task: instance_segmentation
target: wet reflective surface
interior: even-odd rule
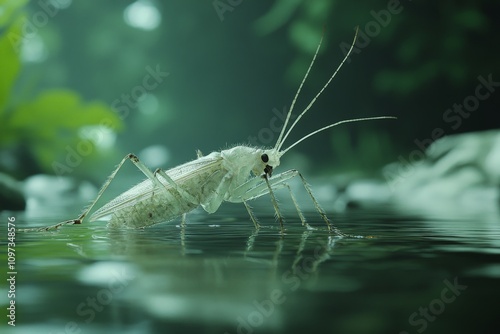
[[[306,332],[355,333],[495,333],[500,293],[500,228],[498,222],[445,220],[425,221],[378,212],[359,211],[335,215],[336,224],[347,233],[371,237],[359,238],[338,238],[322,230],[324,224],[310,212],[306,214],[311,224],[321,230],[305,230],[298,219],[289,216],[286,234],[281,234],[272,216],[259,216],[264,228],[256,232],[242,207],[228,205],[212,216],[199,211],[191,214],[184,232],[177,221],[139,230],[108,230],[103,222],[65,227],[56,232],[16,234],[16,327],[7,326],[4,319],[0,328],[3,333],[300,333]],[[2,243],[7,229],[7,216],[15,216],[18,227],[25,224],[22,214],[1,215]],[[5,319],[8,287],[1,283],[2,317]],[[2,245],[2,268],[7,261],[5,249]],[[44,220],[34,223],[47,226],[54,221]]]

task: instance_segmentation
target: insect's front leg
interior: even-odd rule
[[[275,210],[282,232],[284,229],[283,218],[273,191],[273,187],[280,187],[287,186],[284,182],[294,175],[287,175],[283,173],[270,180],[266,174],[260,177],[254,177],[233,191],[228,201],[233,202],[243,202],[249,214],[251,219],[255,223],[256,228],[260,227],[255,217],[246,202],[246,201],[254,199],[263,195],[268,194],[271,196],[271,201]],[[292,193],[292,199],[298,211],[302,220],[303,215],[299,210]],[[303,225],[305,222],[303,219]]]
[[[250,180],[248,182],[237,188],[231,197],[228,201],[235,202],[240,202],[254,199],[267,194],[270,193],[270,188],[277,189],[284,187],[288,187],[286,181],[294,177],[299,176],[303,185],[310,197],[317,211],[325,222],[329,230],[341,236],[347,236],[331,224],[325,213],[314,196],[309,186],[302,175],[296,170],[289,170],[274,176],[269,179],[269,188],[263,179],[257,177]],[[290,192],[298,213],[300,211],[291,191]]]
[[[239,203],[243,201],[247,201],[255,199],[269,193],[269,189],[266,184],[265,180],[261,177],[254,177],[232,191],[231,195],[228,200],[229,202]],[[286,181],[296,176],[298,172],[295,170],[290,170],[276,175],[268,179],[270,186],[274,189],[278,189],[286,186]]]

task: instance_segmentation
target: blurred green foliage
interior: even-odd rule
[[[467,63],[470,44],[466,42],[471,34],[483,32],[488,29],[488,19],[480,10],[480,4],[461,7],[447,4],[440,4],[436,8],[444,13],[449,12],[444,21],[439,23],[443,30],[437,34],[435,25],[429,25],[426,33],[421,32],[416,34],[412,34],[402,41],[395,51],[395,57],[402,66],[397,68],[384,68],[375,76],[374,87],[383,92],[397,93],[405,97],[441,77],[446,77],[450,83],[464,82],[470,74],[471,64]],[[439,57],[421,62],[430,50]]]
[[[17,77],[20,67],[20,61],[18,55],[14,49],[8,37],[10,35],[21,35],[21,21],[19,20],[9,24],[7,15],[8,11],[4,9],[4,14],[0,18],[0,23],[3,31],[4,31],[0,39],[0,55],[1,59],[0,66],[0,116],[4,115],[6,111],[7,103],[10,92],[16,77]],[[6,2],[8,0],[2,0],[2,2]],[[15,11],[11,8],[11,12]]]
[[[322,32],[327,34],[322,52],[329,55],[338,48],[338,39],[350,42],[344,37],[353,34],[353,27],[358,25],[369,41],[352,58],[352,63],[344,67],[336,80],[351,99],[344,104],[342,95],[336,98],[338,104],[351,112],[346,117],[385,114],[398,116],[399,120],[389,124],[357,125],[331,130],[332,157],[337,168],[344,169],[362,168],[373,170],[387,163],[389,157],[396,161],[398,155],[415,148],[414,140],[427,139],[434,128],[443,128],[447,136],[456,133],[443,123],[443,113],[455,103],[460,103],[475,91],[478,76],[491,73],[498,79],[500,64],[497,56],[499,44],[492,43],[498,23],[491,14],[499,10],[499,4],[488,0],[455,2],[451,1],[423,2],[397,1],[399,13],[385,17],[390,1],[349,1],[325,0],[297,1],[277,0],[266,14],[257,21],[255,27],[257,32],[268,33],[286,29],[290,40],[297,50],[295,61],[289,69],[290,82],[299,82],[314,50]],[[493,98],[481,103],[480,108],[459,128],[458,132],[483,130],[498,126],[492,115],[495,105]],[[313,70],[310,77],[314,82],[325,80]],[[368,33],[370,23],[380,29],[375,32]],[[349,72],[347,77],[342,76],[344,72]],[[386,24],[381,24],[380,20],[386,20]],[[322,147],[319,143],[311,146]]]
[[[20,161],[15,162],[9,167],[21,167],[15,170],[9,170],[8,166],[0,166],[9,172],[24,177],[28,171],[35,172],[58,173],[53,164],[60,160],[64,161],[63,154],[67,154],[67,147],[76,147],[84,140],[78,131],[85,126],[106,126],[115,131],[122,128],[122,122],[109,106],[101,102],[84,102],[77,92],[67,89],[52,89],[42,90],[37,97],[31,100],[23,98],[17,103],[13,90],[21,68],[19,47],[22,42],[26,19],[23,7],[28,1],[16,1],[0,0],[0,7],[1,11],[0,24],[2,29],[0,39],[0,150],[6,150],[18,152],[18,156],[29,156],[24,158],[28,161],[35,161],[38,166],[22,166]],[[95,154],[93,160],[99,157]]]
[[[4,134],[4,142],[24,141],[29,146],[44,170],[51,170],[52,163],[58,159],[61,152],[65,151],[66,146],[77,147],[79,142],[84,139],[78,135],[78,130],[83,126],[94,125],[99,126],[104,119],[113,130],[121,127],[119,118],[108,106],[100,102],[84,103],[79,95],[72,91],[60,89],[47,91],[38,96],[35,100],[18,105],[6,121],[7,129]]]
[[[97,147],[75,170],[76,175],[102,180],[125,153],[133,152],[139,155],[143,149],[153,145],[163,145],[170,160],[161,167],[170,167],[194,158],[196,149],[206,152],[223,149],[236,143],[248,143],[248,138],[269,127],[274,116],[272,110],[290,106],[294,94],[308,67],[319,40],[323,36],[322,47],[298,100],[295,111],[300,113],[343,59],[342,43],[351,43],[356,25],[366,34],[367,24],[376,21],[374,15],[388,9],[388,0],[341,1],[337,0],[286,0],[224,3],[231,7],[221,20],[211,1],[159,1],[131,0],[115,2],[66,1],[67,6],[59,8],[43,27],[39,27],[30,47],[39,47],[43,56],[37,61],[23,61],[19,72],[19,58],[5,38],[8,29],[16,29],[14,22],[23,13],[32,22],[54,0],[28,1],[0,1],[3,7],[0,17],[2,40],[2,73],[0,77],[1,119],[0,149],[9,151],[24,167],[31,162],[40,165],[36,171],[52,172],[51,161],[64,162],[67,146],[74,148],[81,139],[81,127],[97,126],[102,118],[113,117],[113,130],[120,129],[120,120],[103,104],[82,102],[97,97],[108,105],[128,109],[121,115],[127,130],[118,135],[112,148]],[[333,173],[341,169],[363,169],[372,171],[415,148],[414,139],[426,139],[434,128],[443,127],[447,134],[493,128],[494,98],[482,102],[479,110],[465,121],[458,131],[452,131],[443,124],[443,112],[475,91],[478,75],[498,74],[498,44],[493,43],[498,24],[492,17],[500,5],[489,0],[436,2],[400,1],[403,10],[390,17],[390,22],[370,37],[369,43],[353,56],[289,137],[287,144],[316,129],[343,119],[383,115],[398,115],[398,120],[346,125],[314,136],[290,151],[282,161],[283,167],[294,155],[307,157],[314,169]],[[145,69],[158,67],[171,74],[141,101],[124,102],[149,72]],[[130,19],[140,19],[140,11],[128,16],[133,5],[142,5],[142,14],[152,10],[162,21],[151,30],[131,25]],[[71,93],[59,87],[70,88],[79,93]]]
[[[0,28],[4,28],[12,23],[12,19],[16,17],[17,12],[21,10],[28,2],[28,0],[0,0],[0,6],[2,10],[0,17]]]

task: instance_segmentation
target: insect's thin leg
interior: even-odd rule
[[[99,191],[96,197],[89,206],[85,208],[78,218],[69,220],[51,226],[40,228],[30,229],[26,229],[23,231],[46,231],[56,229],[64,225],[81,224],[84,219],[92,209],[99,200],[108,187],[115,177],[118,172],[126,161],[129,160],[139,169],[150,179],[155,183],[159,183],[159,181],[155,179],[152,172],[133,154],[127,154],[121,161],[110,175]]]
[[[199,203],[192,195],[187,192],[176,183],[171,177],[167,175],[165,171],[161,169],[156,169],[153,175],[154,175],[155,179],[157,179],[161,186],[166,187],[161,181],[159,181],[158,176],[159,175],[165,179],[183,198],[190,202],[195,204],[199,204]]]
[[[311,198],[316,209],[320,215],[327,225],[329,231],[332,231],[336,233],[341,236],[345,236],[345,234],[343,233],[330,223],[330,221],[314,196],[309,186],[302,175],[296,170],[290,170],[277,175],[271,180],[273,187],[286,186],[285,181],[294,177],[298,175],[302,182],[304,187]],[[267,193],[269,189],[265,189],[262,185],[258,185],[250,190],[245,194],[249,197],[253,199],[261,196]],[[297,204],[291,191],[290,192],[294,204]],[[295,205],[299,212],[298,205]]]
[[[262,177],[254,177],[239,187],[232,191],[231,196],[227,200],[230,202],[239,203],[243,201],[243,200],[248,201],[259,197],[268,194],[269,192],[268,188]],[[285,186],[284,182],[298,175],[296,170],[290,170],[273,176],[269,181],[272,187],[276,189]]]
[[[312,192],[309,186],[304,178],[300,172],[296,172],[300,178],[302,182],[304,187],[312,200],[316,209],[327,225],[329,231],[333,232],[338,235],[341,236],[346,236],[346,234],[345,234],[338,229],[333,225],[330,222],[324,211],[320,206],[318,202],[312,193]]]
[[[251,209],[251,208],[247,203],[247,202],[243,200],[243,203],[247,210],[251,219],[255,226],[255,228],[257,231],[260,227],[260,225],[257,220]]]
[[[306,221],[306,219],[303,214],[293,193],[289,185],[288,184],[284,184],[288,190],[290,194],[290,196],[298,214],[303,226],[308,228],[309,229],[311,228],[309,224]]]
[[[91,204],[91,205],[87,207],[77,220],[80,223],[86,216],[91,210],[103,194],[115,177],[118,172],[126,161],[129,160],[151,180],[152,182],[158,184],[154,177],[152,172],[140,161],[136,155],[132,154],[127,154],[118,165],[116,169],[113,171],[104,184],[101,188],[97,196]]]
[[[80,222],[77,222],[77,219],[70,219],[72,220],[67,220],[54,225],[44,227],[34,228],[16,228],[17,233],[18,232],[42,232],[46,231],[55,230],[62,226],[67,225],[80,224]]]
[[[268,178],[266,174],[265,174],[261,177],[263,177],[268,188],[272,203],[277,216],[278,220],[280,224],[281,232],[284,232],[283,217],[281,213],[276,199],[273,191],[269,182]]]
[[[129,160],[151,180],[154,184],[158,185],[159,182],[154,176],[147,166],[146,166],[140,161],[136,155],[130,153],[125,156],[114,171],[113,171],[104,184],[101,188],[97,196],[91,204],[91,205],[86,208],[82,214],[78,217],[77,221],[81,222],[91,210],[116,176],[116,175],[126,161]]]
[[[327,225],[329,231],[333,232],[340,236],[348,236],[335,227],[328,219],[325,213],[314,196],[309,186],[301,174],[296,170],[289,170],[274,176],[268,181],[270,185],[261,181],[261,179],[255,178],[249,181],[236,189],[228,200],[231,202],[240,202],[245,199],[246,201],[260,197],[269,193],[270,186],[275,188],[275,189],[286,186],[285,181],[286,181],[296,176],[300,177],[304,187],[311,198],[316,209]]]

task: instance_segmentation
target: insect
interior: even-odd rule
[[[81,224],[91,211],[125,162],[129,160],[148,178],[93,212],[88,221],[95,221],[111,215],[108,225],[112,227],[139,228],[174,219],[182,216],[184,225],[186,214],[199,206],[209,213],[214,213],[223,202],[243,203],[247,210],[257,230],[260,226],[247,202],[267,194],[269,195],[282,231],[284,230],[283,218],[274,194],[275,189],[288,188],[291,198],[303,225],[309,227],[287,182],[293,178],[299,178],[318,212],[331,232],[341,236],[345,235],[330,222],[301,173],[293,169],[273,176],[274,171],[280,164],[280,159],[291,149],[308,138],[320,132],[344,123],[372,120],[396,118],[389,116],[371,117],[345,120],[325,126],[306,135],[283,150],[283,145],[293,129],[331,82],[350,55],[357,37],[357,30],[354,39],[348,52],[336,70],[322,88],[288,128],[294,106],[318,54],[322,41],[322,37],[307,71],[298,88],[276,143],[273,148],[262,148],[247,146],[237,146],[204,156],[199,151],[197,159],[167,170],[158,169],[152,173],[133,153],[125,156],[101,188],[93,202],[77,218],[38,230],[54,229],[64,225]]]

